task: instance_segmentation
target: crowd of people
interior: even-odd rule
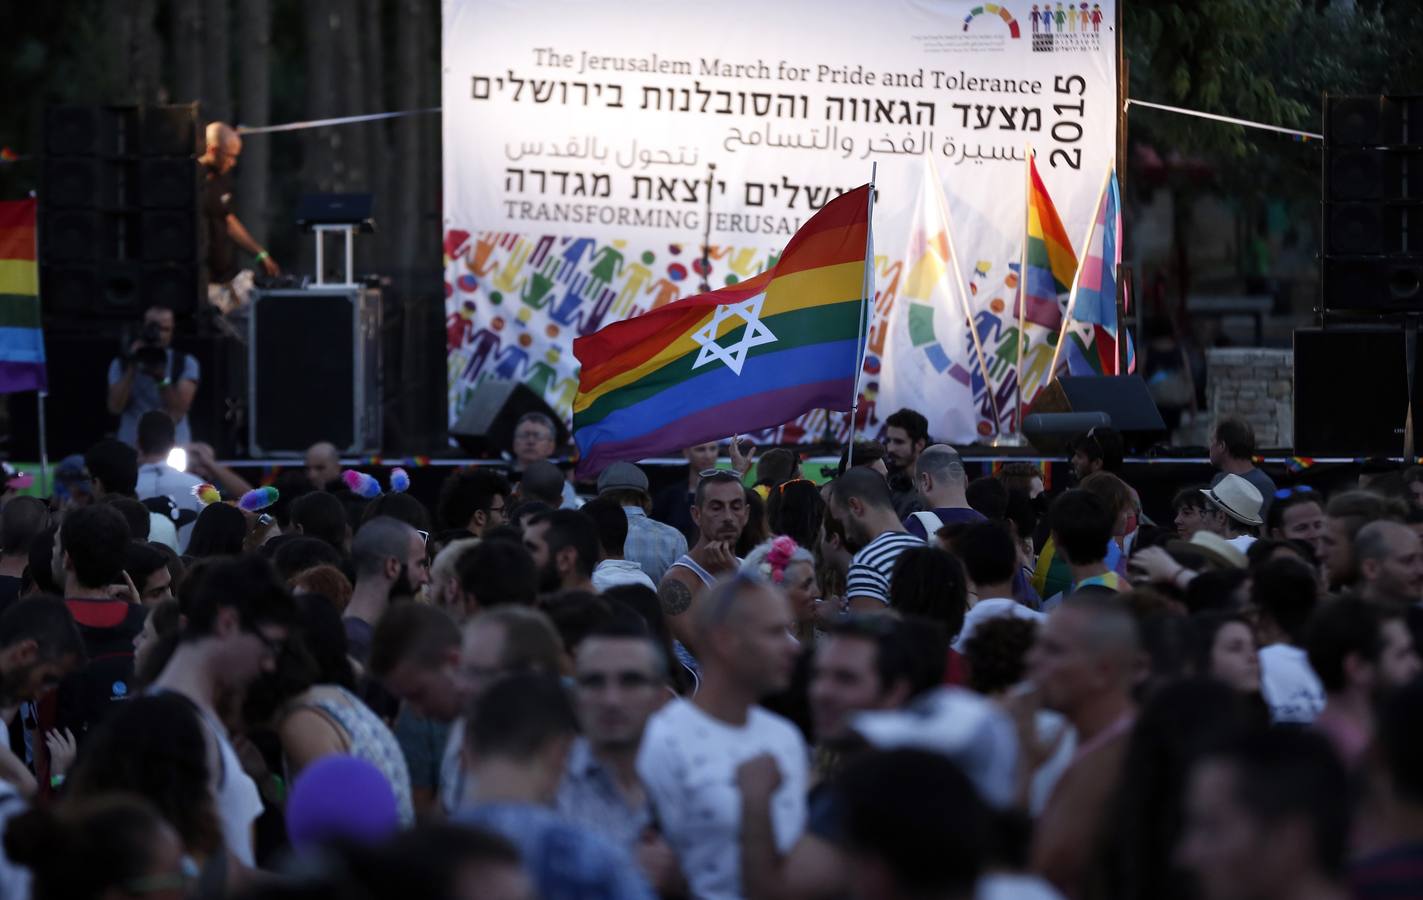
[[[660,492],[633,461],[612,464],[580,493],[553,462],[556,424],[534,413],[517,423],[511,466],[453,469],[429,507],[407,491],[353,492],[333,446],[311,447],[304,468],[280,472],[276,504],[254,511],[192,489],[206,480],[230,501],[251,487],[201,445],[188,445],[189,473],[167,462],[178,437],[170,412],[152,408],[135,421],[130,443],[107,439],[63,466],[51,499],[4,493],[0,522],[0,698],[10,740],[0,743],[0,897],[68,898],[641,898],[1394,898],[1423,896],[1423,687],[1416,641],[1423,622],[1423,469],[1399,467],[1329,496],[1303,485],[1279,488],[1256,465],[1249,426],[1223,418],[1212,437],[1213,480],[1177,492],[1170,521],[1152,522],[1124,473],[1121,436],[1099,427],[1073,441],[1071,486],[1048,492],[1036,466],[1013,463],[973,480],[954,447],[933,442],[923,415],[904,409],[889,418],[883,443],[858,442],[821,484],[792,451],[709,444],[686,448],[687,474]]]

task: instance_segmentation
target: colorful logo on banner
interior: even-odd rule
[[[1004,21],[1008,26],[1013,40],[1021,37],[1020,25],[1007,8],[996,4],[988,3],[982,6],[973,8],[964,20],[963,29],[966,33],[975,19],[985,15],[996,16]]]

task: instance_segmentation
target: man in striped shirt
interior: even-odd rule
[[[832,484],[828,499],[829,511],[843,527],[848,548],[854,552],[847,578],[846,599],[851,611],[862,612],[881,611],[890,604],[889,583],[896,561],[905,549],[924,545],[922,540],[906,532],[894,508],[891,492],[884,478],[872,470],[862,467],[848,470]]]

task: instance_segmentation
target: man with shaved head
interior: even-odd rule
[[[737,898],[744,895],[739,839],[742,826],[741,798],[737,788],[737,768],[752,758],[770,755],[779,774],[779,786],[771,797],[771,818],[777,852],[785,854],[799,838],[806,822],[807,754],[802,736],[791,723],[757,706],[759,699],[787,688],[799,649],[789,633],[793,620],[787,600],[779,589],[754,577],[737,574],[715,584],[691,612],[700,639],[697,645],[702,685],[692,700],[674,698],[649,720],[636,765],[666,839],[678,856],[692,897]]]
[[[982,522],[986,518],[971,507],[966,498],[967,475],[959,454],[954,448],[946,444],[934,444],[922,450],[914,464],[915,484],[928,510],[913,513],[903,520],[904,527],[909,533],[926,541],[945,525]]]
[[[1032,868],[1070,898],[1082,893],[1103,812],[1116,789],[1135,712],[1131,694],[1142,660],[1136,623],[1127,607],[1114,595],[1088,593],[1071,596],[1047,618],[1027,659],[1030,680],[1042,705],[1063,715],[1076,731],[1076,751],[1036,823],[1031,853]]]
[[[1423,599],[1423,543],[1411,528],[1399,522],[1381,520],[1369,523],[1359,530],[1354,542],[1354,556],[1358,570],[1361,592],[1366,598],[1397,608],[1412,606]]]
[[[305,452],[305,474],[313,489],[318,491],[327,490],[331,483],[338,480],[341,475],[341,464],[338,450],[331,442],[321,441],[310,446]]]
[[[206,128],[206,151],[199,159],[203,172],[204,190],[202,211],[208,239],[209,301],[226,315],[245,305],[252,286],[252,274],[242,264],[233,249],[234,245],[252,255],[254,263],[260,265],[268,276],[280,274],[280,267],[255,240],[232,211],[233,186],[231,175],[242,149],[242,140],[231,126],[221,122],[212,122]]]

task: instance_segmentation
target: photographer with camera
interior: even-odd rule
[[[137,447],[139,418],[150,410],[164,410],[176,422],[176,443],[187,444],[192,440],[187,414],[197,390],[199,377],[199,364],[193,356],[173,350],[171,346],[175,325],[173,310],[155,306],[146,310],[139,336],[120,349],[122,354],[111,362],[109,370],[108,411],[121,417],[118,439]]]

